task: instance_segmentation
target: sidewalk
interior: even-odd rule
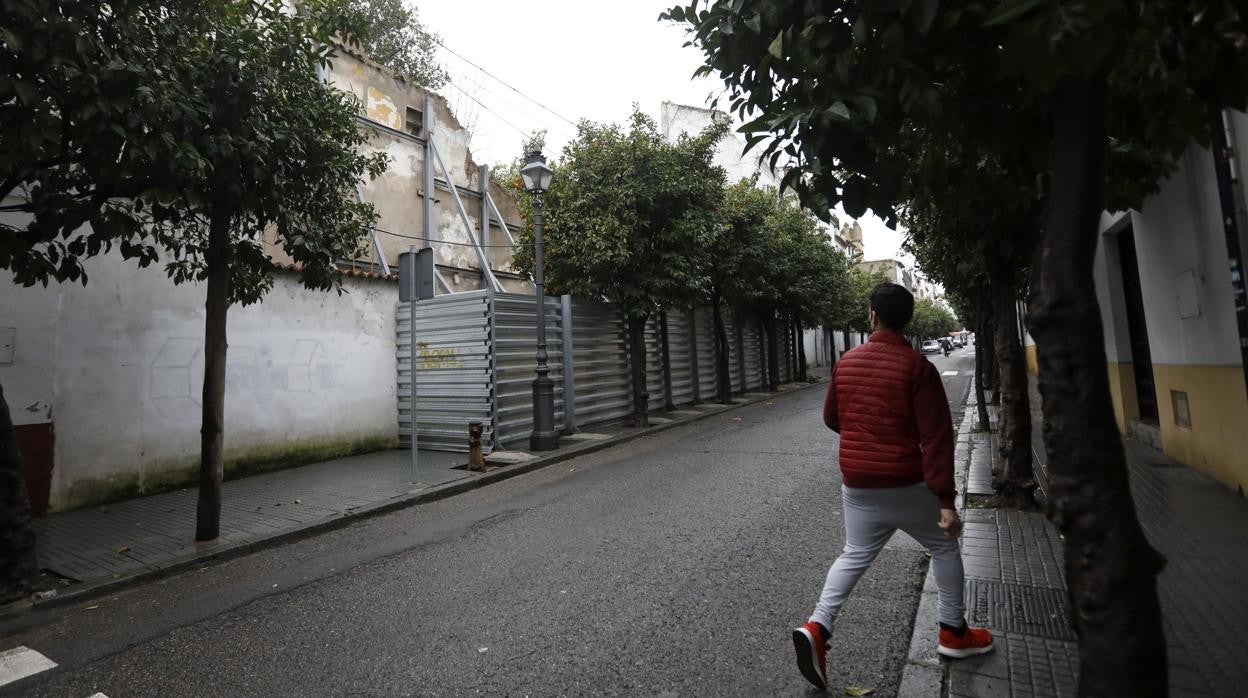
[[[968,621],[991,628],[997,640],[996,652],[986,656],[946,663],[935,658],[936,594],[930,573],[916,618],[914,639],[901,695],[928,696],[945,694],[958,698],[970,696],[1075,696],[1078,666],[1077,643],[1068,623],[1061,537],[1042,514],[975,508],[976,495],[991,493],[991,470],[996,451],[995,435],[974,432],[975,413],[972,396],[958,436],[959,487],[966,503],[963,553],[967,575]],[[1248,502],[1208,477],[1190,469],[1137,442],[1125,440],[1136,511],[1150,540],[1170,561],[1158,580],[1168,648],[1170,696],[1240,696],[1248,678],[1243,648],[1248,637],[1248,521]],[[1038,392],[1032,390],[1037,469],[1043,483],[1045,457],[1040,434]]]
[[[205,543],[193,542],[197,491],[190,488],[51,515],[35,520],[40,568],[66,580],[65,585],[34,600],[0,606],[0,615],[32,607],[58,604],[109,591],[140,580],[168,574],[209,559],[240,554],[285,539],[344,524],[358,518],[448,496],[564,460],[805,387],[801,384],[785,384],[775,393],[749,393],[735,397],[739,402],[730,406],[708,403],[668,412],[651,412],[651,427],[642,430],[607,424],[564,438],[560,449],[538,457],[519,451],[500,451],[487,457],[488,473],[466,471],[467,454],[420,451],[418,470],[413,478],[409,450],[391,450],[344,458],[224,482],[220,539]]]

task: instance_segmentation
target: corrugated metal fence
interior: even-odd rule
[[[465,451],[468,422],[481,421],[486,450],[525,443],[532,429],[532,382],[536,375],[536,303],[532,296],[481,291],[445,295],[417,303],[417,421],[420,446],[441,450]],[[560,429],[565,427],[564,337],[571,343],[573,417],[577,429],[622,419],[632,413],[627,317],[618,307],[601,302],[547,298],[545,304],[549,374],[555,386],[555,420]],[[663,319],[658,313],[649,319],[646,329],[648,408],[654,410],[716,400],[716,352],[711,308],[690,310],[673,310],[666,313],[667,365],[670,375],[670,401],[664,374]],[[761,390],[766,383],[766,337],[757,318],[722,312],[727,338],[729,370],[733,393]],[[398,384],[398,425],[401,445],[410,444],[411,408],[410,332],[407,303],[399,304],[397,334]],[[792,339],[783,322],[777,321],[781,381],[792,381]]]
[[[489,336],[490,324],[487,292],[481,291],[441,296],[417,303],[416,334],[418,440],[421,446],[438,450],[466,450],[466,424],[479,420],[485,426],[487,438],[492,438],[491,411],[491,357]],[[400,444],[410,447],[411,421],[410,309],[408,303],[399,303],[396,344],[398,370],[398,425]]]

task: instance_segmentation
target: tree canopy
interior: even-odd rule
[[[400,74],[414,84],[433,90],[440,88],[447,82],[449,76],[437,60],[436,49],[439,38],[420,21],[417,9],[402,0],[351,0],[349,14],[354,37],[371,58]]]
[[[701,292],[707,240],[714,232],[724,196],[724,172],[712,163],[714,146],[727,128],[718,124],[699,134],[669,142],[659,133],[653,119],[635,109],[626,126],[581,122],[576,139],[568,143],[553,167],[555,174],[550,190],[544,195],[545,274],[548,285],[555,292],[613,301],[635,317],[645,317],[664,307],[679,307],[690,304]],[[533,270],[531,224],[517,239],[516,267],[527,272]]]
[[[43,3],[17,2],[6,13],[0,61],[8,70],[0,82],[0,178],[6,211],[26,214],[0,235],[0,266],[12,269],[16,280],[27,285],[54,280],[87,280],[83,259],[115,248],[142,267],[161,260],[173,282],[206,281],[205,357],[198,540],[218,536],[222,476],[226,319],[230,304],[258,302],[272,285],[272,275],[288,258],[307,287],[328,290],[339,285],[338,261],[354,256],[376,215],[370,205],[356,201],[353,191],[362,179],[382,172],[386,157],[358,152],[366,138],[356,125],[357,100],[317,78],[332,60],[331,41],[345,30],[342,0],[306,0],[292,13],[282,0],[124,0],[107,4],[62,3],[50,14]]]

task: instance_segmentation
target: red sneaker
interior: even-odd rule
[[[967,626],[963,634],[960,638],[951,631],[944,628],[940,628],[938,651],[941,655],[952,658],[965,658],[990,652],[993,648],[993,638],[991,632],[986,629]]]
[[[821,690],[826,689],[826,671],[825,667],[826,647],[820,625],[814,621],[808,621],[805,625],[793,631],[793,640],[796,653],[798,667],[804,677],[812,684]]]

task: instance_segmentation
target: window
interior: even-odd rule
[[[1192,425],[1191,420],[1188,396],[1186,392],[1171,390],[1172,403],[1174,415],[1174,419],[1177,426],[1190,429]]]
[[[405,114],[404,128],[407,133],[419,137],[423,136],[423,116],[422,112],[411,107],[406,107]]]

